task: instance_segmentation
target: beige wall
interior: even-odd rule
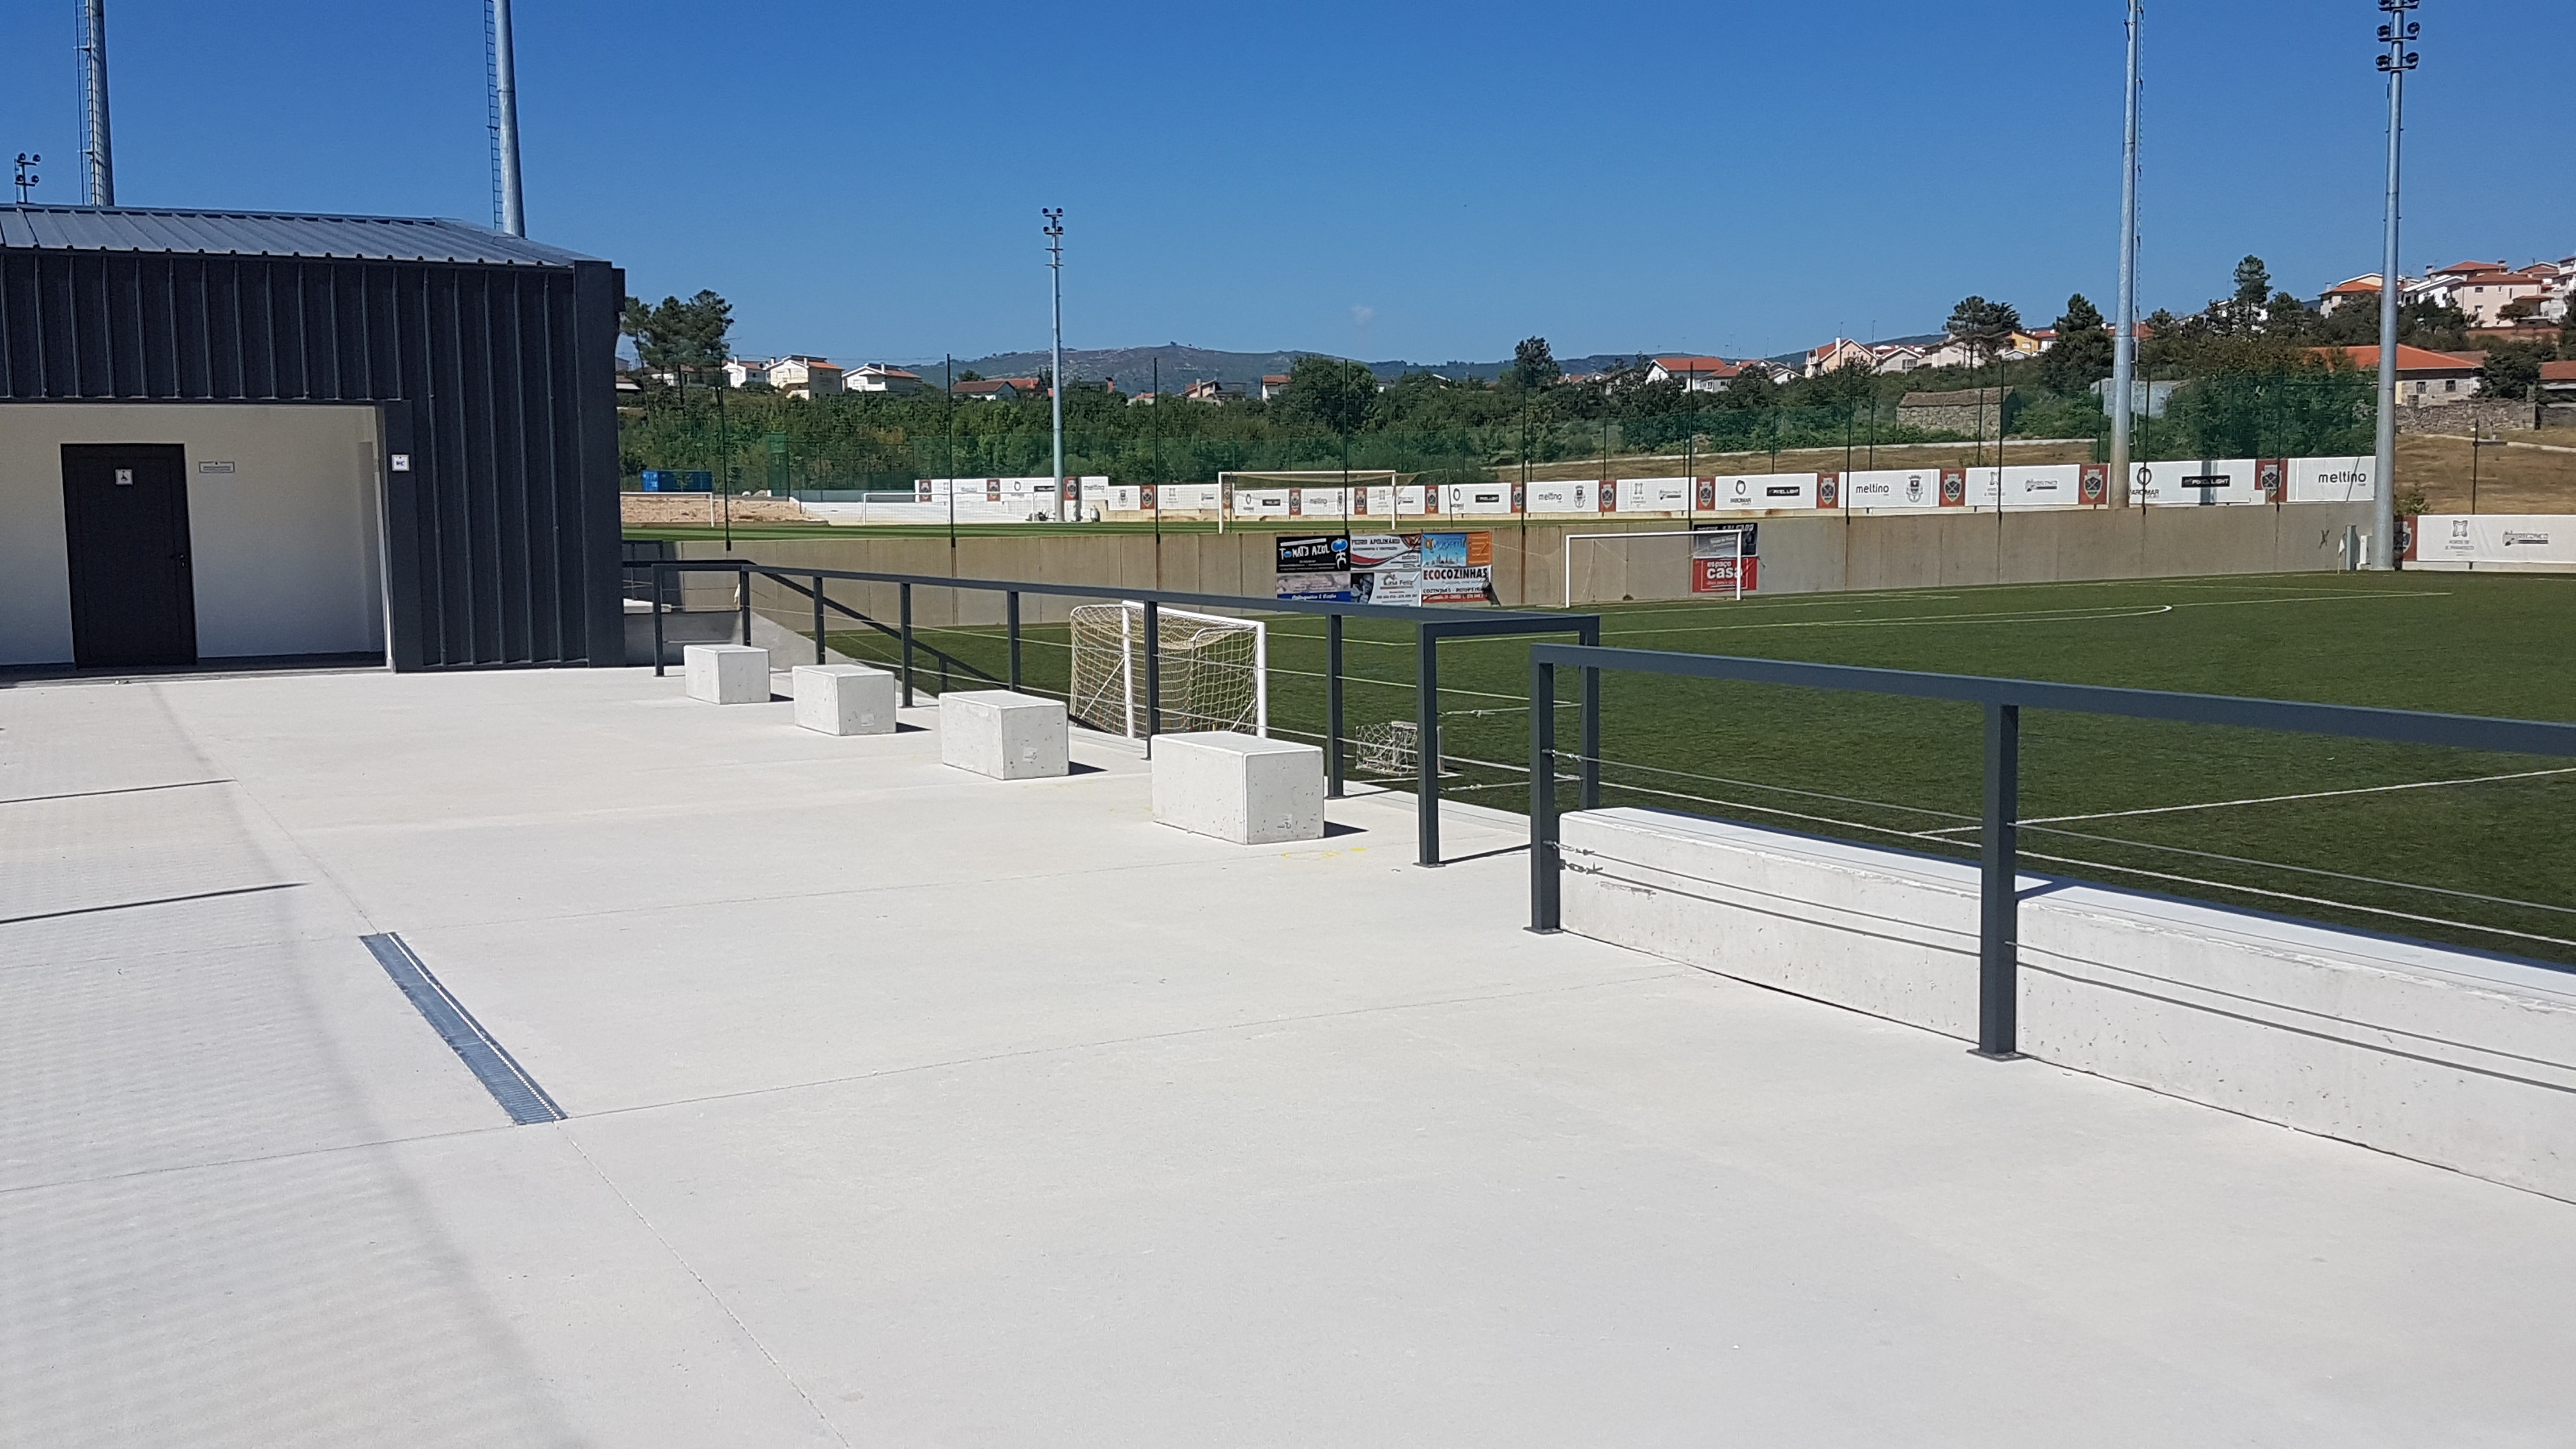
[[[0,641],[0,664],[68,664],[72,648],[60,446],[66,443],[176,443],[185,447],[199,654],[204,659],[289,654],[382,652],[386,638],[375,410],[373,406],[155,403],[0,403]],[[207,460],[233,463],[229,475],[199,472]]]
[[[2328,570],[2340,567],[2339,542],[2347,525],[2369,526],[2369,504],[2294,504],[2277,506],[1780,517],[1759,520],[1760,590],[1772,594]],[[1134,587],[1269,597],[1274,593],[1274,533],[1168,535],[1094,534],[960,538],[953,554],[946,538],[874,537],[850,528],[814,540],[765,540],[737,545],[735,556],[770,565],[1101,585],[1104,598]],[[1574,543],[1574,604],[1688,597],[1687,537]],[[1565,601],[1567,535],[1678,533],[1669,520],[1634,526],[1554,523],[1494,527],[1496,592],[1505,605],[1557,606]],[[1005,607],[1001,595],[918,587],[913,616],[923,625],[999,623]],[[894,585],[834,583],[829,594],[890,623],[900,603]],[[755,607],[791,622],[810,617],[810,604],[764,583],[755,587]],[[1024,599],[1024,622],[1058,622],[1078,599]],[[690,606],[719,607],[732,582],[701,579]],[[681,544],[691,559],[728,558],[718,543]]]

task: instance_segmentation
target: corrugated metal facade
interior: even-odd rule
[[[386,453],[409,455],[409,472],[384,472],[392,655],[398,669],[623,662],[613,361],[624,279],[612,265],[502,237],[483,250],[448,247],[444,240],[476,229],[441,221],[442,252],[478,261],[365,259],[309,252],[318,223],[369,224],[386,219],[226,217],[196,244],[244,248],[267,240],[266,255],[189,250],[188,213],[148,213],[155,236],[120,235],[105,224],[128,214],[92,213],[68,234],[43,235],[23,211],[0,208],[0,399],[377,403]]]

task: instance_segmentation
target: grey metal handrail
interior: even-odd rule
[[[1979,1055],[2002,1059],[2017,1055],[2018,718],[2023,707],[2144,719],[2294,732],[2525,754],[2576,756],[2576,723],[2549,722],[1751,658],[1538,642],[1530,648],[1531,790],[1531,930],[1561,930],[1559,825],[1556,795],[1555,687],[1558,667],[1583,673],[1580,810],[1599,807],[1599,675],[1610,670],[1976,703],[1985,707],[1984,794],[1981,836]]]
[[[1440,866],[1437,644],[1446,638],[1573,633],[1586,646],[1598,646],[1601,623],[1597,615],[1268,598],[1106,585],[1065,584],[887,572],[763,566],[747,560],[662,560],[629,565],[651,569],[654,667],[657,677],[665,673],[662,600],[667,573],[729,573],[739,576],[740,635],[746,645],[752,637],[751,577],[810,581],[814,605],[816,661],[823,659],[827,579],[892,584],[898,587],[901,697],[906,708],[914,703],[913,589],[928,586],[1005,595],[1009,688],[1021,687],[1021,596],[1136,600],[1145,606],[1146,746],[1161,732],[1159,610],[1165,605],[1227,608],[1242,612],[1308,614],[1326,616],[1326,794],[1334,799],[1344,795],[1343,620],[1356,617],[1412,624],[1417,638],[1417,865]],[[1597,722],[1597,693],[1586,719]]]

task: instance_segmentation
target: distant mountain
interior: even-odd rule
[[[1289,373],[1300,356],[1333,355],[1301,350],[1235,352],[1195,347],[1174,342],[1157,346],[1066,350],[1064,363],[1068,377],[1077,380],[1112,380],[1121,391],[1135,393],[1151,389],[1158,360],[1162,390],[1176,393],[1194,381],[1213,380],[1230,390],[1256,392],[1262,376]],[[1426,371],[1454,379],[1494,380],[1512,364],[1506,359],[1494,361],[1453,360],[1429,364],[1395,359],[1367,363],[1380,378],[1391,380],[1409,372]],[[1036,375],[1048,365],[1048,353],[1039,349],[954,359],[957,373],[972,371],[986,378]],[[1639,352],[1559,358],[1559,365],[1569,374],[1603,372],[1655,353]],[[903,363],[928,380],[939,379],[942,358]],[[1790,355],[1802,363],[1804,353]]]

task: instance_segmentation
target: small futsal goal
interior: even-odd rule
[[[1167,732],[1231,730],[1267,736],[1268,717],[1266,623],[1162,607],[1158,612],[1161,730]],[[1131,738],[1144,735],[1149,710],[1145,610],[1139,601],[1077,605],[1071,612],[1071,681],[1069,714],[1086,727]]]

